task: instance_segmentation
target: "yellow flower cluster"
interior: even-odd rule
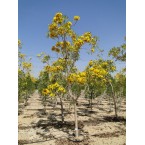
[[[77,39],[77,37],[75,33],[71,31],[69,31],[69,35],[73,41],[74,43]]]
[[[79,77],[86,77],[86,72],[82,72],[78,74],[81,76]]]
[[[21,47],[21,42],[22,41],[18,40],[18,46]]]
[[[107,72],[112,72],[116,70],[116,66],[113,65],[113,61],[112,60],[106,60],[107,61],[99,60],[99,61],[94,61],[93,65],[94,65],[95,68],[96,66],[107,71]],[[89,66],[92,66],[89,64]],[[91,62],[90,62],[91,63]]]
[[[67,48],[71,45],[69,41],[65,41],[63,42],[58,42],[57,41],[56,46],[61,48],[62,49]]]
[[[57,82],[53,84],[52,84],[47,87],[49,90],[53,90],[58,88],[60,86]]]
[[[91,51],[92,53],[96,51],[95,50],[94,48],[91,48]]]
[[[113,65],[111,68],[112,71],[115,71],[116,69],[115,65],[114,67]]]
[[[28,69],[30,69],[32,66],[32,64],[27,62],[23,62],[23,64],[22,62],[23,68]]]
[[[50,85],[49,84],[47,88],[42,90],[42,94],[43,96],[47,96],[50,95],[48,96],[53,97],[59,94],[58,93],[60,94],[61,93],[65,94],[64,93],[66,92],[65,88],[60,85],[56,82],[56,83]]]
[[[80,38],[78,38],[77,41],[75,41],[74,45],[76,48],[80,48],[84,43],[84,41]]]
[[[65,93],[66,91],[63,87],[59,87],[58,90],[58,92]]]
[[[71,29],[72,23],[71,21],[66,21],[68,22],[63,23],[65,19],[62,13],[56,13],[56,15],[54,16],[52,24],[51,23],[48,27],[49,33],[49,37],[51,38],[55,38],[59,36],[60,35],[65,35],[63,34],[68,33],[68,30],[70,33]]]
[[[60,58],[58,59],[55,61],[54,61],[52,65],[55,66],[60,66],[64,67],[66,63],[65,62],[67,61],[61,58]]]
[[[74,20],[76,21],[80,20],[80,17],[78,16],[74,16]]]
[[[93,40],[94,41],[94,38],[92,38],[92,34],[89,32],[84,33],[82,36],[81,36],[77,38],[75,34],[74,33],[71,37],[73,41],[74,45],[74,46],[76,49],[77,50],[81,48],[83,44],[84,45],[86,43],[90,43],[91,45]],[[94,52],[94,47],[90,50],[93,52]],[[96,44],[94,42],[92,43]]]
[[[92,38],[92,34],[90,32],[86,32],[85,34],[84,32],[83,38],[84,42],[88,42],[89,43],[90,42]]]
[[[56,94],[58,93],[65,93],[66,92],[65,88],[60,85],[56,82],[55,84],[52,84],[47,87],[50,92],[50,96],[58,95]]]
[[[56,33],[56,35],[64,35],[64,34],[69,32],[70,33],[71,33],[71,29],[72,23],[69,21],[65,23],[65,24],[58,27],[56,27],[56,29],[54,31],[49,29],[51,32]]]
[[[19,56],[22,60],[25,56],[25,54],[20,54]]]
[[[56,13],[53,19],[53,21],[49,26],[48,24],[49,36],[51,38],[55,38],[59,36],[59,35],[63,35],[67,33],[68,33],[70,36],[73,31],[71,29],[72,23],[71,21],[67,21],[67,20],[63,14],[61,13]],[[63,23],[64,22],[66,23]]]
[[[46,96],[51,92],[47,89],[43,89],[42,91],[42,95],[45,96]]]
[[[58,28],[57,24],[55,23],[53,23],[49,25],[48,28],[50,31],[57,30]]]
[[[107,68],[109,64],[107,62],[103,62],[101,65],[103,68]]]
[[[84,72],[82,72],[77,74],[75,73],[69,74],[71,75],[67,77],[69,78],[67,79],[69,83],[75,83],[84,84],[86,81],[86,73]]]
[[[58,34],[54,31],[51,31],[49,34],[50,38],[53,38],[57,37]]]
[[[88,43],[92,45],[91,52],[95,52],[96,40],[93,36],[92,38],[92,34],[89,32],[84,33],[82,36],[77,36],[73,30],[71,29],[72,23],[71,21],[68,21],[66,17],[61,13],[56,13],[56,15],[54,16],[52,24],[51,23],[48,27],[49,31],[48,36],[53,39],[56,38],[58,38],[65,35],[71,37],[72,41],[72,43],[68,42],[70,41],[61,42],[57,42],[55,46],[52,47],[52,51],[59,53],[60,51],[63,52],[67,50],[67,51],[74,52],[74,53],[78,52],[81,47],[86,43]],[[76,21],[80,20],[80,17],[78,16],[74,16],[74,20]]]
[[[98,64],[94,64],[96,63],[91,60],[89,63],[89,65],[88,74],[94,78],[99,78],[104,79],[107,74],[108,74],[107,70],[102,67],[102,66]]]
[[[60,26],[57,30],[57,34],[60,35],[64,35],[65,34],[65,30],[64,27]]]
[[[60,24],[63,22],[64,18],[63,19],[63,14],[61,13],[56,13],[56,14],[53,19],[53,22]]]
[[[47,72],[56,72],[64,70],[63,69],[63,67],[61,66],[46,66],[45,69]]]
[[[65,25],[65,27],[69,29],[70,27],[71,29],[72,23],[73,22],[68,21]]]
[[[55,46],[53,46],[52,49],[52,51],[56,51],[58,54],[60,51],[60,49]]]
[[[92,60],[89,62],[89,66],[92,66],[93,65],[93,61]]]

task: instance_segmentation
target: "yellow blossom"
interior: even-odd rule
[[[48,96],[53,97],[56,95],[53,93],[52,93]]]
[[[42,91],[42,95],[46,96],[47,95],[49,94],[49,90],[47,89],[43,89]]]
[[[18,46],[21,47],[21,42],[22,41],[18,40]]]
[[[57,24],[53,23],[51,24],[50,24],[48,28],[50,31],[58,29],[57,28]]]
[[[91,51],[92,52],[94,52],[96,50],[92,48]]]
[[[93,65],[93,61],[92,60],[89,62],[89,66],[92,66]]]
[[[31,63],[23,62],[23,64],[22,62],[23,68],[28,69],[29,69],[33,66],[32,65]]]
[[[59,12],[60,13],[56,13],[55,17],[62,17],[63,14]]]
[[[95,69],[92,67],[88,70],[93,71]]]
[[[69,21],[68,20],[67,25],[71,26],[73,24]]]
[[[115,65],[114,67],[113,65],[111,68],[112,71],[115,71],[116,69]]]
[[[80,17],[78,16],[74,16],[74,20],[76,21],[80,20]]]
[[[20,54],[19,57],[23,59],[25,56],[25,54]]]

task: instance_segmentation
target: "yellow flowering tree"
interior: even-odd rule
[[[47,82],[47,87],[42,90],[42,96],[46,96],[53,99],[57,102],[57,98],[61,99],[60,100],[61,112],[62,119],[62,123],[64,123],[64,115],[63,102],[63,98],[66,91],[64,87],[65,83],[64,85],[62,70],[63,72],[63,67],[60,63],[60,62],[59,58],[57,61],[53,62],[53,63],[50,67],[50,65],[45,66],[44,69],[47,75],[48,73],[49,75],[49,82]]]
[[[113,61],[109,60],[106,60],[101,59],[97,60],[91,60],[86,68],[85,73],[86,71],[86,87],[87,85],[86,94],[89,99],[89,103],[92,111],[92,100],[98,95],[100,95],[107,89],[106,84],[109,80],[108,77],[110,76],[110,72],[112,72],[116,70],[116,68],[113,64]]]
[[[74,16],[74,21],[70,21],[67,16],[66,16],[59,12],[60,13],[56,13],[53,19],[51,24],[48,25],[48,37],[52,39],[56,40],[56,44],[51,48],[52,50],[53,51],[57,53],[64,62],[63,73],[64,82],[66,82],[65,90],[69,96],[70,100],[73,101],[74,106],[75,118],[75,131],[76,139],[78,136],[78,126],[77,113],[77,109],[76,105],[77,99],[79,95],[76,95],[73,90],[74,84],[81,83],[79,84],[84,83],[84,80],[86,80],[79,75],[81,74],[74,74],[78,77],[77,82],[71,82],[72,77],[73,79],[73,74],[71,73],[74,73],[75,65],[76,61],[79,60],[80,51],[84,45],[86,45],[90,47],[90,52],[94,52],[96,47],[97,37],[92,36],[91,32],[85,32],[85,33],[81,35],[77,35],[73,29],[73,28],[80,18],[79,16]]]
[[[62,123],[64,123],[64,111],[63,104],[63,100],[62,100],[64,95],[66,92],[65,88],[63,86],[56,82],[56,83],[49,85],[48,84],[47,90],[48,88],[49,96],[52,97],[59,97],[60,101],[61,111],[61,115]]]
[[[125,97],[126,91],[126,78],[125,71],[126,73],[126,68],[127,67],[123,68],[121,72],[116,74],[116,76],[114,77],[112,77],[112,82],[109,83],[110,87],[109,85],[111,91],[110,92],[112,93],[110,93],[113,99],[115,112],[115,116],[116,118],[118,117],[118,113],[117,113],[118,111],[117,100],[119,92],[122,92]],[[108,55],[113,57],[116,60],[114,61],[126,62],[126,43],[123,43],[122,45],[118,47],[114,47],[111,49],[110,50],[108,54]],[[126,41],[126,38],[125,39]]]
[[[45,113],[46,111],[45,107],[46,105],[46,100],[47,98],[53,100],[54,102],[55,100],[57,105],[57,99],[58,97],[60,100],[61,111],[62,123],[64,123],[64,117],[63,100],[65,92],[65,91],[64,87],[66,83],[64,81],[64,76],[63,74],[64,70],[66,63],[65,65],[65,60],[64,60],[61,58],[55,61],[50,65],[49,60],[50,60],[50,56],[45,54],[46,53],[42,53],[38,55],[37,55],[44,64],[46,64],[43,69],[40,73],[39,77],[38,88],[39,92],[43,98],[44,107]]]
[[[36,80],[31,74],[32,63],[31,63],[27,61],[26,60],[26,55],[21,53],[21,51],[22,45],[20,40],[18,40],[18,46],[19,50],[18,55],[18,100],[21,101],[24,99],[25,103],[24,102],[25,106],[27,104],[27,100],[30,95],[34,92],[35,88],[35,84]]]
[[[126,94],[126,77],[125,73],[121,71],[122,72],[118,72],[115,76],[110,76],[111,80],[111,82],[110,80],[107,86],[107,93],[112,97],[114,106],[115,113],[115,117],[117,120],[118,116],[118,112],[121,102],[121,101]]]
[[[43,69],[42,71],[41,69],[41,73],[40,71],[37,82],[37,88],[40,95],[41,96],[43,96],[42,101],[43,99],[43,104],[46,100],[46,96],[42,94],[42,90],[46,88],[50,81],[49,77],[50,73],[47,71],[46,66],[49,66],[50,60],[50,56],[47,54],[43,52],[41,52],[41,53],[36,56],[40,59],[40,61],[45,65]]]

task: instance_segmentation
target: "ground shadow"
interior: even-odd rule
[[[117,118],[113,116],[106,116],[102,118],[104,119],[102,120],[109,122],[126,122],[126,118],[125,118],[121,116],[117,117]]]
[[[68,139],[57,139],[55,143],[55,145],[89,145],[89,137],[88,136],[83,139],[85,140],[78,142],[80,141],[72,141]]]
[[[38,121],[33,127],[35,128],[36,127],[44,129],[47,129],[47,127],[51,127],[49,128],[54,127],[55,129],[70,130],[68,129],[74,130],[74,127],[75,125],[73,121],[68,121],[70,122],[66,121],[63,123],[60,121],[54,120],[56,121],[52,120],[48,119],[50,120],[42,120],[42,119]],[[84,125],[83,122],[78,122],[78,128],[81,129],[85,126]]]

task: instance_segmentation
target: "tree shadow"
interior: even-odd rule
[[[106,117],[96,118],[92,118],[86,121],[83,121],[83,124],[86,126],[95,126],[99,124],[101,124],[107,122],[119,122],[126,123],[126,119],[123,117],[119,117],[117,118],[113,116],[104,116]]]
[[[81,116],[86,116],[90,117],[90,114],[97,114],[98,112],[99,111],[90,110],[82,108],[79,108],[78,111],[78,115]]]
[[[72,141],[68,139],[57,139],[55,143],[57,145],[89,145],[89,137],[85,137],[82,141],[76,141],[78,140],[74,141],[76,140]]]
[[[51,128],[52,128],[52,127],[56,129],[59,129],[64,130],[62,129],[66,130],[70,130],[68,129],[73,130],[75,125],[73,121],[68,121],[62,122],[55,119],[55,120],[51,118],[50,120],[50,118],[46,120],[42,120],[42,119],[37,122],[33,127],[35,128],[35,127],[44,129]],[[78,128],[81,129],[84,127],[83,123],[79,121],[78,124]]]
[[[125,122],[126,124],[126,118],[125,118],[121,116],[117,117],[111,116],[105,116],[104,118],[103,116],[103,120],[107,122]]]

